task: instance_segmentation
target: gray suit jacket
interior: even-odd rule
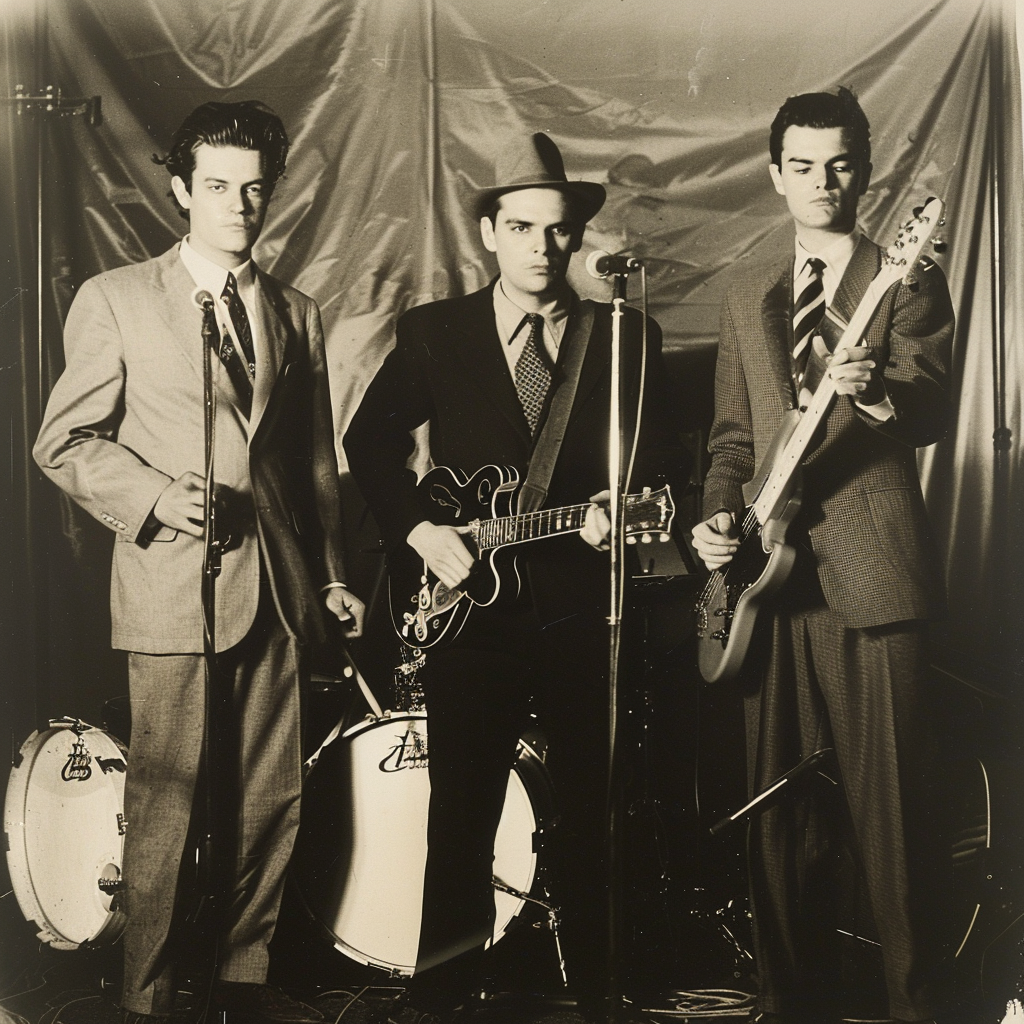
[[[915,449],[939,441],[945,430],[948,408],[947,381],[955,319],[944,276],[932,262],[914,291],[901,283],[887,291],[868,329],[867,344],[882,372],[896,418],[881,423],[841,395],[829,415],[822,441],[804,461],[802,510],[791,532],[808,534],[826,601],[848,627],[865,627],[942,614],[944,607],[944,581],[940,557],[930,532],[917,471]],[[723,507],[740,515],[744,507],[741,485],[752,477],[784,415],[796,402],[790,366],[793,257],[758,269],[730,290],[723,306],[716,378],[716,410],[709,443],[712,461],[705,488],[705,516]],[[881,266],[882,249],[862,237],[833,299],[832,306],[848,320]]]
[[[66,368],[50,396],[34,455],[44,473],[116,535],[111,584],[113,647],[146,653],[200,653],[203,648],[201,604],[202,540],[163,527],[151,535],[142,529],[163,488],[187,471],[204,473],[202,314],[191,298],[195,286],[175,247],[158,258],[101,274],[82,285],[65,325]],[[226,500],[221,518],[234,539],[217,582],[217,648],[223,650],[242,640],[252,623],[259,597],[261,561],[286,630],[305,642],[324,635],[319,587],[343,579],[338,471],[322,333],[317,305],[308,297],[257,270],[261,349],[250,422],[240,413],[231,384],[216,358],[217,400],[215,479]]]

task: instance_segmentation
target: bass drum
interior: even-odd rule
[[[53,720],[47,730],[33,733],[22,746],[7,787],[4,814],[8,866],[13,889],[24,916],[39,928],[38,938],[53,947],[66,950],[113,943],[123,931],[125,919],[114,900],[121,887],[126,749],[107,732],[74,719]]]
[[[315,758],[304,787],[302,820],[294,865],[302,902],[336,948],[357,962],[381,968],[398,977],[414,974],[419,935],[426,854],[429,787],[427,768],[427,715],[413,712],[361,723],[326,743]],[[492,942],[498,942],[522,908],[534,882],[537,866],[536,837],[550,817],[553,797],[546,770],[534,747],[525,739],[520,741],[516,766],[510,773],[505,804],[496,837],[494,863],[496,919]]]

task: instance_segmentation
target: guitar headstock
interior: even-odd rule
[[[894,281],[901,278],[909,285],[914,284],[914,270],[922,251],[944,222],[943,218],[944,204],[940,199],[930,198],[923,207],[914,209],[914,216],[902,225],[893,244],[889,246],[884,255],[884,267]],[[945,245],[940,238],[934,237],[933,244],[937,251]]]
[[[624,501],[623,526],[627,543],[635,544],[638,538],[645,543],[649,543],[656,534],[663,543],[669,541],[669,532],[675,513],[675,508],[670,488],[667,484],[655,491],[645,487],[640,494],[626,495]]]

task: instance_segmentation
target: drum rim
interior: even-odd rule
[[[13,891],[24,918],[39,929],[37,938],[56,949],[69,950],[112,944],[121,936],[126,923],[126,916],[121,909],[108,908],[95,932],[80,942],[65,935],[50,917],[39,898],[27,845],[26,824],[30,782],[33,770],[48,740],[63,731],[70,730],[82,735],[90,732],[102,734],[126,757],[127,749],[123,743],[105,729],[77,719],[51,719],[48,728],[34,730],[19,748],[20,761],[10,772],[4,800],[3,825],[7,840],[6,862]],[[119,872],[123,865],[117,865]]]

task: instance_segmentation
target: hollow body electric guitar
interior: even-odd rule
[[[749,650],[759,612],[787,579],[795,561],[795,549],[786,544],[786,532],[800,508],[799,472],[805,454],[836,399],[835,382],[826,374],[805,406],[787,412],[753,478],[742,489],[747,507],[741,524],[739,549],[725,568],[712,572],[697,604],[698,661],[702,675],[707,682],[729,681],[738,675]],[[922,250],[942,221],[943,203],[931,198],[899,232],[893,245],[886,250],[881,269],[867,289],[848,325],[830,310],[824,314],[844,328],[834,351],[860,344],[878,306],[888,289],[902,279],[912,284],[915,265]]]
[[[491,605],[498,597],[503,585],[519,588],[519,578],[514,559],[497,559],[503,549],[547,537],[581,531],[590,503],[517,513],[519,474],[514,468],[489,466],[479,469],[470,477],[450,467],[437,467],[424,476],[417,487],[433,509],[430,519],[436,524],[470,528],[462,538],[478,561],[469,577],[457,589],[450,589],[436,577],[411,547],[403,545],[389,557],[391,619],[401,639],[411,647],[428,648],[455,638],[474,605]],[[666,541],[675,510],[668,485],[657,490],[624,496],[622,527],[627,542],[648,541],[655,535]]]

